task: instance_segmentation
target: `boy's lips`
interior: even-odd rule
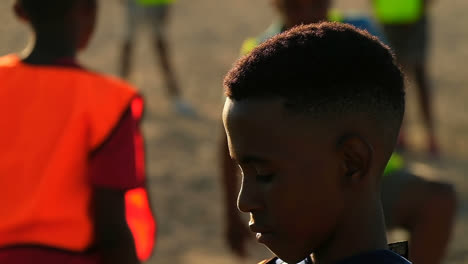
[[[256,238],[259,243],[266,244],[266,245],[270,243],[274,238],[274,235],[272,229],[267,227],[256,224],[250,224],[249,227],[252,232],[256,233]]]

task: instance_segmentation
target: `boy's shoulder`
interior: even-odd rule
[[[93,78],[103,86],[115,89],[127,90],[136,91],[136,88],[132,85],[126,81],[117,77],[111,75],[95,72],[90,71],[86,72],[86,71],[83,73],[88,75],[88,77]]]
[[[82,84],[78,86],[93,88],[98,87],[101,89],[108,89],[127,90],[132,91],[137,90],[131,85],[123,80],[113,76],[78,67],[52,66],[43,66],[31,65],[23,63],[18,55],[14,54],[9,54],[0,56],[0,69],[4,69],[8,72],[18,70],[25,74],[31,73],[35,76],[41,76],[42,78],[46,78],[55,82],[60,83],[66,81]]]
[[[110,75],[92,71],[82,70],[84,71],[78,71],[76,78],[78,83],[80,83],[77,88],[81,91],[80,94],[85,95],[87,100],[95,103],[90,105],[94,105],[99,109],[99,105],[111,102],[126,102],[139,94],[138,90],[134,86],[123,80],[117,77]],[[95,98],[92,101],[91,98]]]

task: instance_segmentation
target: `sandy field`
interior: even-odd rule
[[[199,110],[199,119],[182,118],[173,112],[166,95],[159,65],[155,63],[155,55],[152,51],[148,30],[142,30],[138,37],[138,43],[131,80],[146,97],[146,116],[143,126],[147,149],[148,178],[154,207],[159,224],[157,245],[154,256],[148,263],[191,263],[195,264],[210,263],[224,264],[239,263],[256,263],[261,259],[271,254],[262,247],[252,242],[250,259],[243,261],[234,258],[226,248],[223,239],[222,197],[220,190],[217,156],[217,144],[220,134],[220,112],[222,108],[222,78],[237,57],[240,45],[245,37],[254,36],[266,28],[274,16],[267,0],[238,0],[232,1],[210,0],[178,0],[173,7],[169,33],[174,65],[186,98]],[[414,92],[409,87],[408,106],[408,127],[414,150],[408,156],[410,169],[428,178],[446,180],[455,184],[460,198],[460,206],[453,239],[445,264],[468,264],[468,183],[465,179],[465,172],[468,168],[468,118],[467,114],[468,80],[465,64],[468,60],[468,15],[468,1],[460,0],[435,1],[431,12],[432,30],[430,69],[436,112],[438,133],[442,147],[443,155],[439,160],[429,159],[424,153],[425,132],[421,123]],[[88,50],[81,55],[81,61],[90,68],[109,74],[116,74],[125,24],[125,6],[119,0],[101,0],[98,28]],[[22,51],[28,41],[28,29],[13,17],[11,10],[13,0],[0,0],[0,54]],[[367,0],[338,0],[335,5],[343,10],[354,9],[364,11],[368,10]]]

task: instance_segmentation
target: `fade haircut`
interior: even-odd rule
[[[350,25],[339,23],[322,22],[324,23],[298,26],[276,36],[258,46],[249,54],[238,61],[224,79],[225,94],[233,100],[242,100],[248,98],[273,98],[278,97],[284,99],[285,107],[290,110],[317,116],[330,117],[326,114],[342,115],[354,113],[367,116],[378,122],[385,122],[381,124],[395,141],[398,134],[405,108],[404,78],[392,52],[375,37]]]

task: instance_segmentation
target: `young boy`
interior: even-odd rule
[[[181,92],[177,82],[175,76],[169,57],[169,50],[166,33],[167,27],[167,23],[170,13],[171,5],[175,0],[125,0],[127,7],[127,25],[126,34],[122,51],[121,66],[120,72],[123,78],[128,79],[130,73],[132,53],[134,44],[135,35],[139,26],[145,21],[150,25],[154,40],[154,50],[159,56],[159,60],[163,71],[163,75],[165,79],[168,93],[174,105],[174,110],[179,113],[188,116],[193,116],[196,114],[191,105],[181,99]]]
[[[410,258],[415,264],[441,263],[443,257],[449,241],[456,209],[456,194],[451,185],[445,183],[429,181],[405,171],[405,165],[402,158],[394,152],[385,170],[382,189],[382,198],[386,224],[389,229],[397,227],[406,229],[410,234],[411,242]],[[379,35],[369,20],[362,17],[350,17],[334,12],[330,12],[330,1],[296,1],[274,0],[273,4],[281,16],[281,21],[275,23],[265,32],[258,37],[247,40],[242,47],[243,55],[247,54],[258,45],[272,37],[293,26],[303,23],[312,23],[331,19],[352,24],[365,29],[369,28],[374,35]],[[225,197],[226,241],[235,254],[242,257],[247,254],[245,241],[251,237],[235,208],[236,200],[236,193],[238,189],[237,170],[229,155],[226,138],[223,132],[221,144],[222,168],[222,180]]]
[[[0,194],[0,263],[24,264],[29,263],[117,263],[128,264],[139,263],[133,237],[126,220],[126,209],[135,212],[134,208],[126,208],[126,191],[144,185],[143,162],[143,147],[138,122],[141,117],[142,101],[133,88],[124,82],[83,69],[77,61],[77,53],[86,47],[94,29],[97,5],[96,0],[16,0],[14,10],[18,17],[30,25],[34,34],[32,49],[21,56],[11,54],[0,58],[0,79],[2,83],[0,90],[0,110],[5,115],[1,122],[0,143],[2,150],[0,154],[0,186],[5,187]]]
[[[349,25],[334,23],[323,23],[318,25],[299,26],[278,35],[258,46],[247,56],[241,59],[227,75],[224,82],[227,96],[223,116],[231,156],[239,165],[242,171],[242,186],[239,194],[238,207],[242,211],[250,214],[249,226],[259,242],[264,244],[285,263],[327,263],[409,263],[406,259],[388,250],[383,212],[380,200],[380,188],[381,176],[394,148],[404,112],[404,87],[402,74],[396,65],[390,50],[376,38]],[[277,258],[267,263],[282,263]]]
[[[413,75],[418,92],[424,121],[428,131],[428,138],[427,145],[431,154],[436,155],[439,153],[439,147],[436,139],[430,93],[430,86],[427,74],[427,52],[429,37],[427,10],[431,0],[372,0],[375,16],[383,28],[385,35],[389,42],[391,47],[395,52],[400,64],[402,64],[405,70]],[[406,147],[406,143],[404,133],[402,133],[399,142],[399,146],[403,148]]]

